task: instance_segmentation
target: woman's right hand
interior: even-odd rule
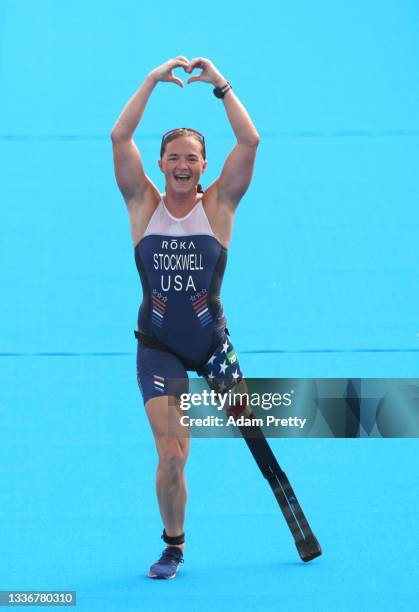
[[[178,67],[182,67],[185,68],[189,66],[189,61],[186,57],[182,56],[177,56],[177,57],[166,62],[154,69],[150,74],[150,75],[156,83],[160,81],[161,82],[173,82],[183,88],[183,81],[173,75],[173,70]]]

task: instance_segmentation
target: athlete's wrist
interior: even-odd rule
[[[160,79],[159,78],[157,74],[156,75],[154,70],[153,69],[146,77],[145,82],[153,87],[156,86]]]
[[[215,87],[213,90],[214,95],[219,99],[223,99],[228,91],[230,91],[232,88],[231,84],[227,81],[222,87]]]
[[[217,88],[221,88],[226,85],[228,81],[223,76],[221,73],[218,73],[214,78],[212,81],[212,85]]]

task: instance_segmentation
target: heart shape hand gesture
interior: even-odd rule
[[[184,56],[179,56],[166,62],[155,69],[150,74],[156,83],[160,81],[163,82],[172,82],[183,88],[184,82],[173,74],[174,68],[182,67],[186,73],[191,74],[196,69],[201,69],[201,73],[190,77],[187,81],[188,84],[198,81],[210,83],[217,87],[224,85],[227,81],[216,68],[212,62],[206,58],[198,57],[190,61]]]

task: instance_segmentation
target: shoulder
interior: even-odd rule
[[[129,199],[125,198],[126,203],[129,210],[135,212],[133,213],[140,212],[142,215],[146,210],[156,208],[161,200],[162,199],[162,195],[151,181],[142,192],[136,194]]]
[[[207,213],[218,205],[218,190],[216,185],[217,181],[213,182],[203,193],[201,197],[201,202],[203,207]]]
[[[154,214],[162,201],[162,196],[156,188],[140,201],[135,201],[128,207],[132,239],[134,244],[138,244],[145,232]]]
[[[235,209],[227,199],[223,198],[222,194],[219,189],[219,179],[213,182],[203,194],[201,201],[207,215],[210,216],[223,216],[227,215],[229,217],[234,215]]]
[[[213,183],[203,194],[201,201],[209,223],[215,236],[222,245],[227,249],[231,238],[233,226],[234,209],[233,209],[221,201],[218,194],[217,186]]]

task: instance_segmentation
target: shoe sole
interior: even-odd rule
[[[147,575],[149,578],[156,579],[164,580],[173,579],[176,577],[176,573],[170,576],[160,576],[156,574],[149,572]]]

